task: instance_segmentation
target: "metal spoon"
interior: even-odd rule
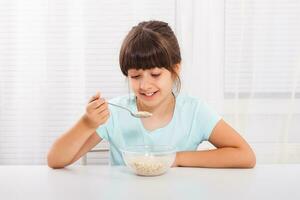
[[[146,112],[147,111],[142,111],[134,112],[127,108],[119,105],[108,102],[108,104],[113,105],[111,106],[115,106],[126,110],[129,111],[132,116],[138,118],[147,118],[152,116],[152,113]]]

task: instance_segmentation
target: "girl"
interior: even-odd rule
[[[147,111],[153,114],[151,117],[139,119],[130,116],[128,112],[109,106],[99,93],[91,98],[81,119],[69,130],[60,137],[53,145],[48,154],[48,165],[53,168],[62,168],[73,163],[99,143],[103,138],[110,143],[110,155],[111,163],[117,165],[124,164],[119,147],[128,145],[149,144],[172,144],[177,148],[176,158],[173,166],[184,167],[206,167],[223,168],[228,167],[251,168],[255,166],[255,155],[245,140],[218,115],[203,102],[195,98],[179,93],[180,87],[180,81],[179,77],[181,58],[179,46],[176,37],[168,24],[160,21],[149,21],[140,23],[131,29],[122,44],[119,60],[122,72],[128,79],[134,95],[115,98],[110,102],[128,107],[134,111]],[[207,140],[217,148],[210,150],[197,151],[198,146],[203,140]]]

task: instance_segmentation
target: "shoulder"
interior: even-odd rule
[[[179,108],[192,109],[197,109],[205,104],[205,102],[201,99],[190,95],[186,93],[181,93],[176,97],[177,105]]]
[[[191,132],[191,134],[195,139],[198,142],[205,140],[209,140],[208,139],[213,129],[218,122],[221,118],[221,116],[211,107],[206,103],[206,101],[197,97],[193,97],[186,94],[182,94],[184,95],[178,96],[178,104],[177,109],[179,110],[179,114],[181,121],[185,121],[183,122],[188,125],[189,129]]]
[[[215,110],[215,109],[208,105],[206,101],[200,98],[192,96],[186,93],[182,93],[184,94],[179,94],[176,99],[177,103],[177,108],[180,112],[180,113],[185,115],[190,118],[192,117],[192,118],[196,116],[202,118],[202,119],[213,115],[213,116],[217,116],[218,114]]]

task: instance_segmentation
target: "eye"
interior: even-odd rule
[[[159,77],[160,76],[160,72],[159,74],[150,74],[154,77]]]
[[[136,76],[131,76],[131,78],[135,79],[140,77],[140,75],[134,75]]]

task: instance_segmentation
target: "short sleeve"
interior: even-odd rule
[[[203,141],[208,140],[214,128],[221,118],[221,116],[217,114],[215,110],[208,106],[206,102],[199,100],[198,100],[195,111],[193,124],[195,135],[198,141],[202,142]]]

